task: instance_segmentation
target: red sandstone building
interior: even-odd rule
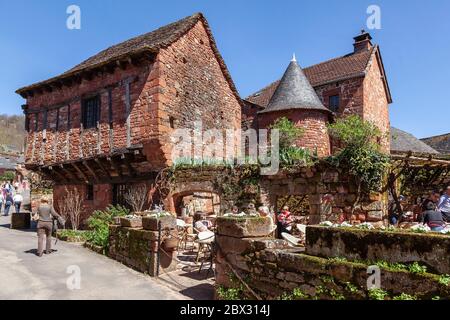
[[[108,48],[59,76],[19,89],[18,93],[27,100],[24,110],[27,130],[26,168],[40,172],[55,181],[54,196],[56,203],[66,187],[79,186],[85,197],[85,212],[89,213],[96,209],[104,209],[107,205],[123,202],[123,193],[130,184],[146,182],[150,186],[160,169],[171,165],[172,143],[169,135],[177,128],[191,128],[195,121],[202,120],[203,129],[238,129],[242,127],[267,128],[277,117],[286,116],[305,129],[305,134],[298,145],[312,149],[322,156],[329,155],[333,148],[325,126],[335,117],[350,114],[358,114],[378,125],[387,136],[380,142],[388,151],[389,141],[389,122],[388,105],[391,99],[379,48],[372,45],[370,35],[365,32],[355,38],[353,53],[302,70],[296,61],[292,61],[282,79],[242,101],[239,96],[223,60],[217,48],[207,22],[200,13]],[[176,206],[172,201],[169,206],[173,211]],[[203,190],[192,190],[192,194]]]
[[[225,64],[217,48],[206,19],[199,13],[177,22],[111,47],[90,58],[59,76],[19,89],[18,93],[27,100],[24,110],[27,130],[26,168],[41,172],[55,181],[54,198],[56,204],[66,186],[79,185],[85,195],[87,212],[97,209],[104,209],[108,204],[121,202],[126,185],[144,181],[150,184],[161,169],[171,164],[172,145],[169,138],[172,131],[177,128],[190,128],[195,121],[201,120],[204,129],[239,129],[241,125],[241,101]]]

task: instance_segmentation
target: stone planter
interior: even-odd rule
[[[154,231],[158,231],[158,223],[161,222],[161,228],[162,230],[167,229],[175,229],[177,225],[176,222],[176,217],[172,216],[165,216],[163,217],[158,218],[152,217],[143,217],[142,220],[142,227],[146,230]]]
[[[13,212],[11,216],[11,224],[10,228],[13,229],[22,229],[22,230],[26,229],[30,229],[31,225],[31,216],[29,212],[21,212],[19,213]]]
[[[273,232],[274,226],[271,221],[270,217],[241,217],[218,217],[216,221],[217,225],[217,231],[219,235],[228,236],[236,238],[244,238],[261,237],[265,237],[269,235]]]
[[[120,220],[120,224],[122,227],[135,228],[142,228],[142,218],[135,218],[131,219],[129,218],[121,217]]]

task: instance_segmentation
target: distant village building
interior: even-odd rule
[[[450,154],[450,133],[442,135],[436,136],[421,139],[421,142],[422,141],[439,152],[443,154]]]
[[[418,139],[411,134],[407,132],[401,130],[391,126],[391,152],[400,153],[405,153],[409,152],[425,154],[438,154],[440,153],[428,145],[424,142]]]

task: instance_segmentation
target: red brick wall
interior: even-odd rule
[[[372,122],[382,131],[383,136],[380,142],[382,149],[386,152],[390,152],[390,123],[388,103],[387,97],[380,70],[380,65],[375,54],[370,61],[367,74],[364,81],[364,119]]]
[[[160,89],[161,93],[159,100],[158,123],[159,127],[161,148],[167,160],[166,164],[171,164],[172,151],[169,141],[169,135],[173,130],[170,126],[170,116],[174,121],[175,128],[193,128],[194,122],[201,120],[203,125],[203,130],[212,129],[241,129],[241,107],[224,76],[221,68],[211,47],[210,41],[202,22],[200,20],[190,31],[169,47],[160,51],[158,58],[161,69]]]
[[[328,122],[328,116],[325,112],[312,110],[290,110],[286,111],[266,113],[259,116],[258,124],[260,128],[267,128],[274,123],[277,118],[286,117],[300,127],[304,129],[304,133],[297,143],[297,146],[307,148],[313,152],[317,151],[318,156],[323,157],[330,155],[330,141],[326,126]]]
[[[61,213],[59,205],[66,195],[66,189],[71,190],[78,189],[78,191],[82,196],[84,200],[83,203],[83,209],[81,217],[81,222],[82,226],[86,226],[86,219],[96,210],[104,210],[108,205],[112,204],[112,185],[106,184],[98,184],[93,186],[94,188],[94,200],[87,200],[87,185],[55,185],[53,189],[53,203],[56,210]]]
[[[28,98],[29,112],[39,111],[38,118],[38,129],[35,133],[35,114],[29,114],[30,124],[30,132],[27,137],[26,164],[38,164],[42,162],[46,165],[90,157],[97,155],[110,153],[113,148],[117,149],[126,147],[125,87],[121,81],[131,77],[135,79],[131,84],[131,145],[147,142],[155,134],[154,119],[151,115],[156,107],[153,103],[157,98],[157,81],[158,69],[157,64],[147,62],[143,65],[137,66],[128,65],[125,70],[117,68],[113,74],[102,73],[90,80],[83,79],[81,83],[48,92],[41,93]],[[89,96],[100,93],[101,99],[101,115],[99,128],[82,129],[81,122],[81,97]],[[113,143],[110,146],[108,110],[108,87],[111,87],[112,93],[113,123],[112,139]],[[59,131],[56,130],[57,109],[48,110],[47,119],[46,141],[44,141],[44,108],[60,105],[59,112]],[[70,104],[70,128],[67,127],[69,106]]]
[[[342,115],[357,114],[363,117],[363,106],[364,100],[363,93],[363,82],[364,78],[360,77],[361,78],[355,78],[342,81],[337,83],[333,83],[321,86],[315,88],[316,92],[323,103],[325,107],[329,107],[329,97],[334,95],[339,94],[340,98],[340,108],[337,115]]]

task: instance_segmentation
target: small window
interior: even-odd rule
[[[94,200],[94,186],[90,184],[91,185],[87,185],[86,196],[86,200],[90,201]]]
[[[173,117],[169,117],[170,128],[173,129],[175,128],[175,118]]]
[[[329,109],[334,112],[337,112],[339,110],[340,104],[340,99],[339,95],[334,95],[329,97]]]
[[[82,118],[83,128],[87,129],[96,127],[99,120],[100,102],[100,96],[96,96],[91,98],[83,100],[82,105]]]

